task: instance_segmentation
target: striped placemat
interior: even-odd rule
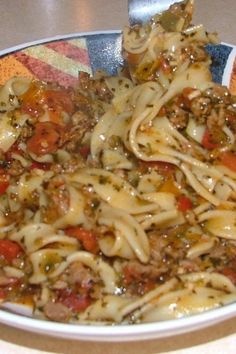
[[[0,84],[4,84],[6,80],[14,76],[22,76],[39,79],[49,82],[56,82],[65,87],[72,86],[77,82],[79,70],[92,73],[86,39],[84,38],[76,38],[74,39],[54,41],[38,45],[31,46],[21,50],[11,53],[0,58]]]

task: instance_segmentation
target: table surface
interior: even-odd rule
[[[127,0],[9,0],[0,0],[0,7],[1,18],[0,25],[0,50],[22,43],[63,34],[109,29],[120,29],[128,22],[127,9]],[[31,353],[31,349],[37,349],[42,353],[46,351],[56,353],[98,353],[110,352],[108,354],[123,353],[150,354],[167,352],[190,353],[208,353],[216,350],[220,353],[235,353],[236,335],[235,318],[215,326],[189,334],[169,338],[142,342],[117,344],[81,342],[57,339],[35,334],[31,334],[2,325],[0,325],[0,353]],[[196,23],[203,23],[209,31],[218,31],[221,41],[236,44],[236,31],[235,16],[236,4],[235,0],[195,0],[196,7],[194,21]]]

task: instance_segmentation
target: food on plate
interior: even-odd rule
[[[76,86],[66,89],[55,84],[19,77],[11,78],[0,90],[0,298],[4,309],[4,303],[15,302],[32,306],[32,316],[47,320],[83,324],[132,324],[172,319],[198,313],[236,301],[236,100],[225,87],[213,82],[210,71],[211,59],[204,46],[209,43],[217,43],[217,35],[206,32],[202,25],[192,25],[193,0],[187,0],[173,5],[166,11],[153,17],[146,25],[125,28],[123,35],[123,53],[126,63],[117,76],[111,77],[100,71],[93,77],[81,72]]]

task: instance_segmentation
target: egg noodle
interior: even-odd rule
[[[32,309],[32,316],[54,321],[87,324],[130,324],[171,319],[195,314],[236,301],[236,117],[235,100],[226,87],[213,83],[210,71],[211,59],[204,46],[210,43],[217,43],[217,36],[206,32],[202,25],[191,25],[193,1],[189,0],[172,5],[170,9],[154,17],[145,25],[125,28],[123,34],[123,53],[126,63],[117,76],[111,77],[100,71],[92,78],[81,71],[76,87],[65,89],[55,84],[19,77],[11,78],[0,90],[0,297],[2,304],[13,302],[28,304]]]

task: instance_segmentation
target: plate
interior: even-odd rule
[[[79,71],[94,72],[98,69],[102,69],[114,75],[123,62],[121,54],[121,31],[107,31],[105,32],[97,32],[77,34],[56,37],[28,43],[0,51],[0,84],[4,84],[6,80],[13,76],[21,75],[51,82],[55,81],[66,88],[76,82]],[[108,341],[113,342],[161,338],[187,332],[206,327],[236,315],[236,303],[192,316],[155,323],[128,325],[106,326],[64,324],[30,318],[30,310],[26,307],[12,304],[0,310],[0,322],[15,327],[29,331],[64,338],[93,341]],[[212,57],[212,64],[211,69],[214,81],[228,86],[232,93],[236,94],[236,46],[223,43],[215,46],[207,45],[207,50]]]

